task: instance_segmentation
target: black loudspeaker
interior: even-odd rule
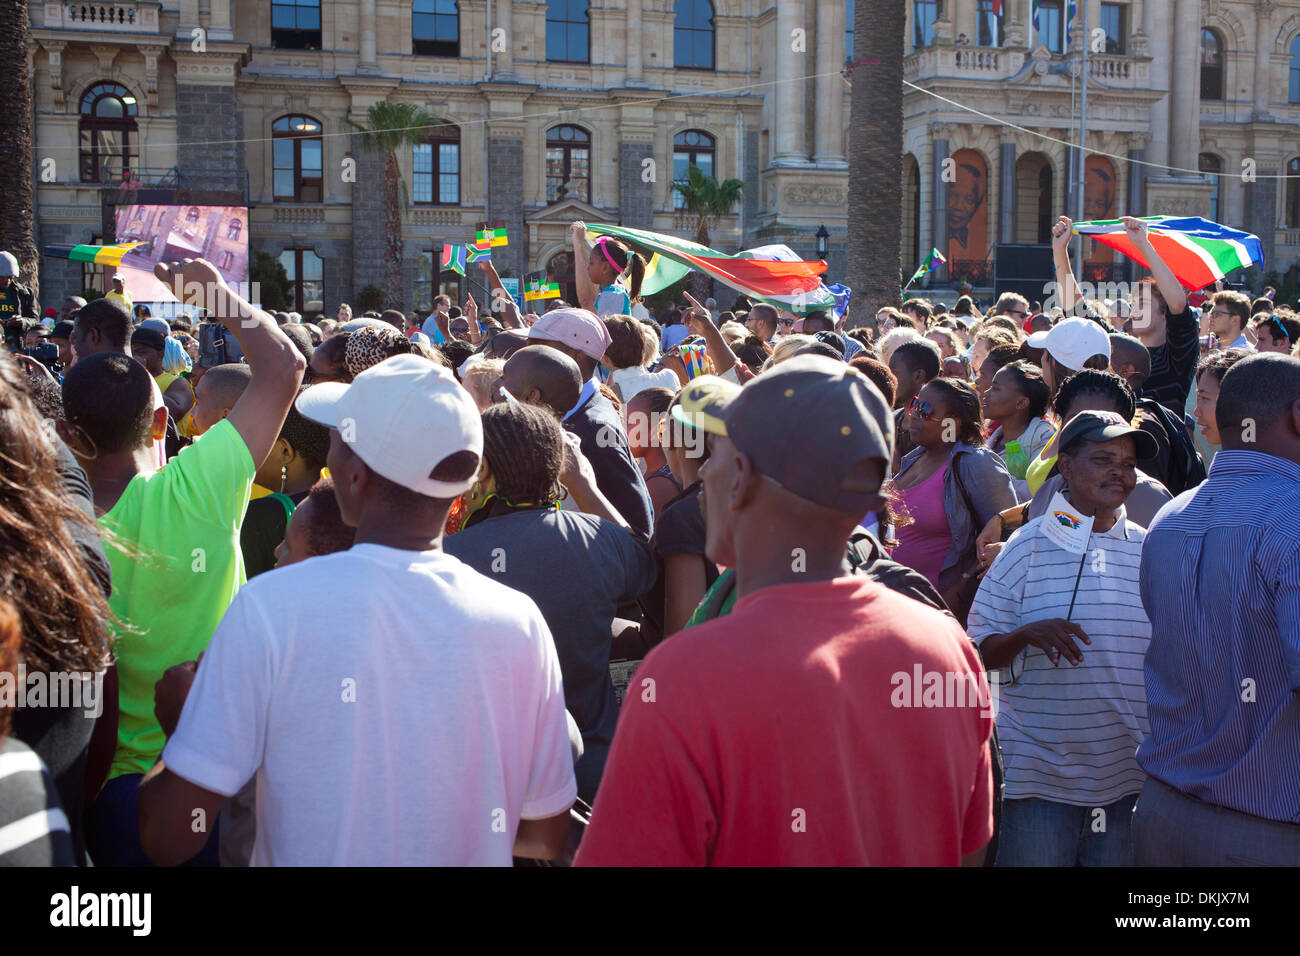
[[[1052,295],[1049,285],[1055,281],[1051,244],[1023,244],[1001,243],[996,245],[994,286],[997,296],[1010,291],[1022,295],[1031,303],[1045,301]]]

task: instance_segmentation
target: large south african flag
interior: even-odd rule
[[[726,254],[691,241],[644,230],[605,224],[587,224],[587,232],[595,236],[608,235],[628,242],[647,255],[656,255],[691,270],[701,271],[755,299],[799,315],[818,310],[830,311],[835,306],[835,299],[822,283],[820,277],[828,266],[823,262],[774,260]]]
[[[1152,246],[1180,282],[1189,290],[1201,289],[1223,278],[1235,269],[1264,264],[1262,245],[1257,236],[1198,217],[1155,216],[1142,218],[1148,225],[1148,233]],[[1098,220],[1075,223],[1071,230],[1119,251],[1145,268],[1150,266],[1129,240],[1122,220]]]

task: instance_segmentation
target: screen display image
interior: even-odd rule
[[[118,271],[124,276],[126,292],[134,302],[175,302],[171,289],[156,280],[153,273],[155,264],[161,261],[175,261],[187,258],[204,258],[213,264],[229,283],[245,283],[248,278],[248,211],[244,206],[138,205],[117,207],[115,220],[117,242],[144,242],[123,258]]]

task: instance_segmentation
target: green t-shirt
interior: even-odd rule
[[[161,753],[166,739],[154,715],[154,686],[169,666],[198,658],[245,578],[239,531],[249,500],[255,465],[241,435],[224,419],[152,475],[134,477],[115,506],[99,519],[102,527],[116,535],[121,544],[106,536],[106,552],[112,571],[113,590],[109,605],[115,616],[131,629],[113,624],[119,688],[118,741],[109,779],[123,774],[148,772]]]

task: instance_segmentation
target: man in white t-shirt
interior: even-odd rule
[[[253,580],[238,593],[198,667],[172,668],[158,687],[158,712],[165,731],[185,701],[170,741],[139,790],[142,845],[155,863],[175,864],[191,857],[206,835],[191,828],[197,808],[214,821],[223,800],[257,777],[257,835],[253,865],[510,865],[512,856],[549,859],[561,851],[576,790],[558,657],[548,627],[532,599],[472,570],[441,550],[442,533],[452,502],[475,482],[483,441],[478,409],[450,372],[419,356],[402,354],[361,373],[350,385],[324,382],[299,396],[298,410],[332,429],[328,462],[344,522],[357,528],[354,548],[301,562]]]

